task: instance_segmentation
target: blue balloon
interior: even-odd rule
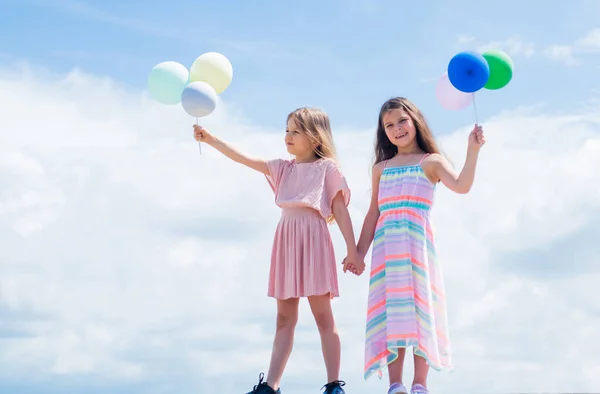
[[[206,82],[196,81],[197,82],[192,82],[186,86],[181,95],[181,102],[184,109],[188,114],[194,117],[201,117],[206,116],[213,112],[216,107],[217,99],[217,94],[214,88]]]
[[[457,54],[451,59],[448,65],[448,77],[453,86],[460,91],[467,93],[473,93],[483,88],[489,79],[490,73],[489,65],[484,57],[479,53],[471,51],[466,51]]]

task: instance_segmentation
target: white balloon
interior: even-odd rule
[[[217,94],[213,87],[206,82],[196,81],[197,82],[192,82],[186,86],[181,96],[181,103],[185,111],[190,115],[194,117],[203,117],[209,115],[215,110],[217,101]]]
[[[201,81],[210,84],[215,90],[217,94],[219,94],[226,90],[232,81],[233,71],[230,61],[222,54],[215,52],[207,52],[198,57],[191,66],[190,71],[190,77],[191,81]]]

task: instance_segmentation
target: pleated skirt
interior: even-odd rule
[[[268,296],[278,299],[284,299],[324,295],[328,294],[331,298],[339,296],[336,261],[331,236],[325,219],[315,210],[311,208],[283,208],[281,218],[276,229],[272,251],[268,291]]]

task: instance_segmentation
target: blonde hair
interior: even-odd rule
[[[313,151],[318,158],[327,158],[337,162],[335,147],[333,142],[333,138],[328,115],[320,109],[316,108],[302,107],[292,112],[288,115],[287,120],[293,119],[300,132],[306,135],[313,147]],[[336,221],[332,212],[326,219],[327,224],[331,224]]]
[[[300,131],[306,135],[313,147],[313,151],[318,158],[329,158],[337,162],[336,153],[331,130],[329,117],[325,112],[317,108],[302,107],[292,112],[288,115],[287,120],[293,119]]]

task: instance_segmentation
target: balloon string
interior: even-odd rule
[[[202,154],[201,143],[202,142],[198,141],[199,149],[200,156]],[[198,118],[196,118],[196,125],[198,125]]]
[[[475,97],[475,93],[474,92],[472,93],[473,97],[473,105],[475,118],[475,122],[478,126],[479,122],[478,121],[477,110]]]

